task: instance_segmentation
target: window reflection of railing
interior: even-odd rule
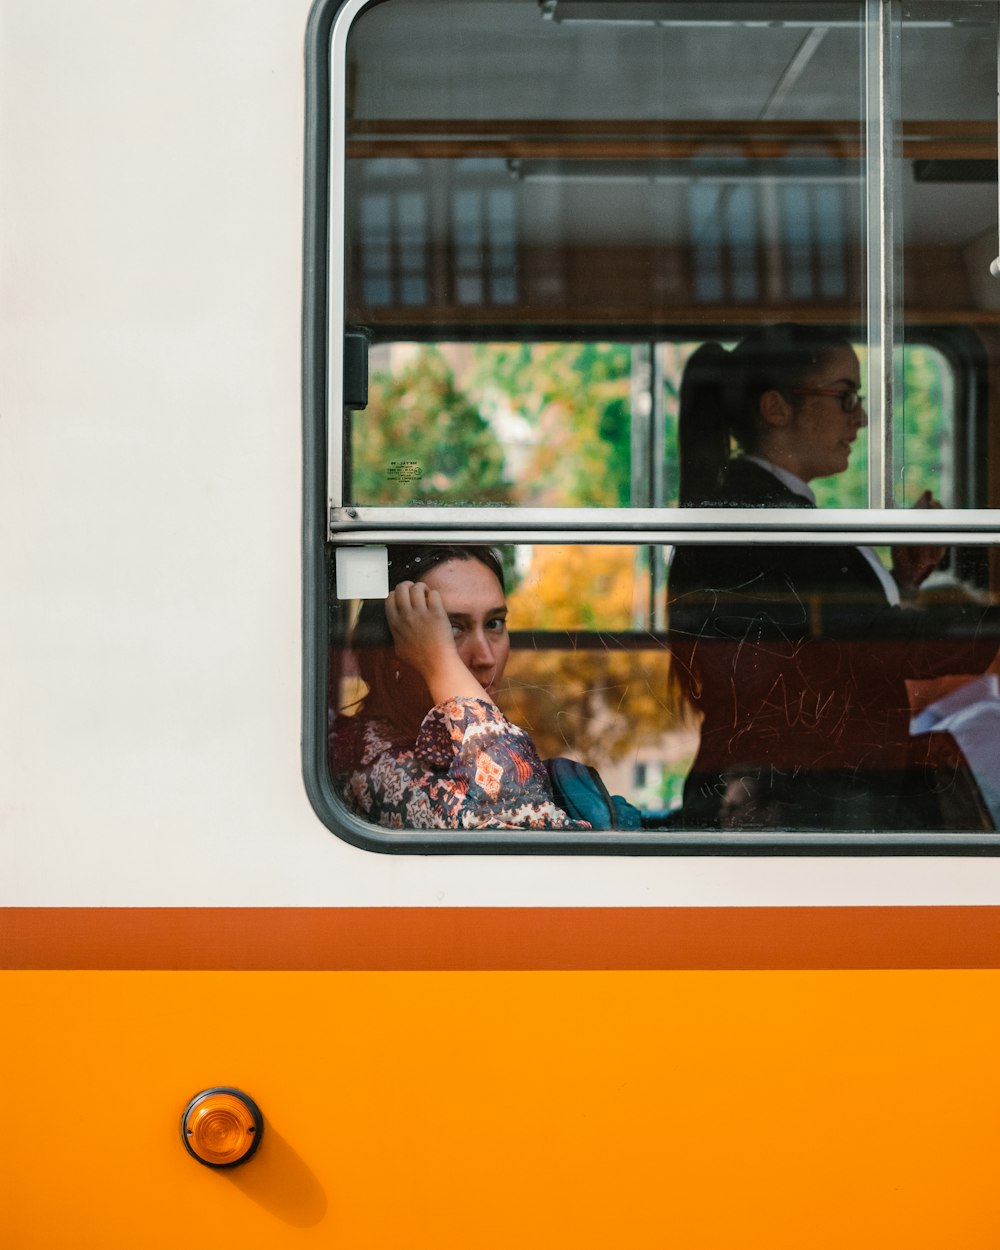
[[[471,157],[503,159],[685,159],[705,155],[706,140],[725,145],[726,152],[752,159],[779,159],[800,154],[805,144],[813,155],[817,144],[842,159],[861,159],[865,152],[858,120],[664,119],[371,119],[357,118],[350,121],[347,144],[348,158],[466,159]],[[907,120],[902,127],[902,155],[904,159],[996,159],[996,120]]]

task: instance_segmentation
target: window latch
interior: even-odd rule
[[[366,408],[368,403],[368,354],[371,341],[370,331],[362,327],[352,327],[345,330],[344,343],[343,403],[345,408],[360,410]]]

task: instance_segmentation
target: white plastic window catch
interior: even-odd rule
[[[388,555],[386,546],[370,545],[366,546],[338,548],[336,552],[336,591],[338,599],[383,599],[389,595],[388,572]]]

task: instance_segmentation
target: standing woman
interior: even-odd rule
[[[351,642],[367,692],[355,714],[337,716],[329,740],[333,778],[349,809],[367,821],[393,828],[438,829],[589,829],[585,822],[573,820],[554,802],[548,776],[528,735],[505,718],[493,700],[509,655],[503,570],[496,552],[486,547],[401,546],[390,549],[388,599],[364,603]]]
[[[982,672],[996,654],[997,639],[981,636],[989,614],[973,603],[936,608],[913,606],[920,584],[941,560],[942,548],[894,548],[891,573],[871,548],[756,544],[751,540],[739,546],[680,547],[670,569],[670,633],[674,677],[702,720],[699,750],[685,785],[684,820],[693,827],[800,831],[938,829],[982,819],[973,782],[958,757],[946,774],[916,753],[927,748],[910,738],[907,679]],[[681,503],[721,507],[816,507],[810,481],[843,472],[867,418],[860,396],[859,363],[850,342],[823,329],[787,324],[753,330],[730,352],[714,342],[703,345],[690,359],[682,382],[680,419]],[[920,505],[937,506],[927,491]],[[730,456],[735,442],[743,454]]]

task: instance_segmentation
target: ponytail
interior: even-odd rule
[[[727,376],[730,366],[730,355],[718,342],[707,342],[699,347],[688,360],[681,380],[678,424],[679,486],[680,503],[682,507],[698,506],[710,500],[715,493],[720,473],[730,456],[731,398]]]

